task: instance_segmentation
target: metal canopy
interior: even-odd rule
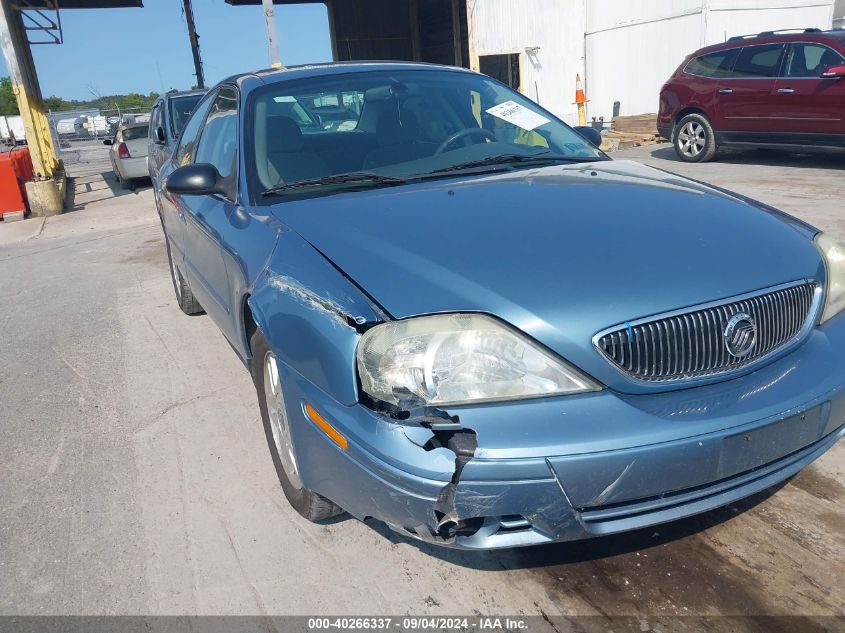
[[[275,5],[317,3],[327,5],[334,61],[362,60],[366,59],[420,61],[460,66],[466,66],[470,60],[469,47],[469,23],[467,7],[468,0],[272,0]],[[263,0],[224,0],[232,6],[261,5]]]
[[[55,0],[26,0],[11,3],[14,8],[20,10],[30,10],[34,9],[51,10],[58,8],[62,10],[77,9],[105,9],[128,8],[143,8],[143,0],[60,0],[60,3]]]
[[[295,4],[318,3],[325,4],[327,0],[273,0],[273,4]],[[225,0],[227,4],[235,6],[256,5],[262,4],[262,0]]]

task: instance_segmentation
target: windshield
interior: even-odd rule
[[[200,93],[176,97],[169,99],[170,107],[170,121],[173,138],[177,138],[184,124],[196,106],[204,95]]]
[[[254,92],[248,111],[251,118],[251,148],[247,149],[249,178],[254,191],[288,192],[284,185],[297,182],[328,181],[325,191],[351,186],[355,179],[334,177],[339,175],[366,174],[370,183],[381,183],[373,175],[407,179],[417,176],[466,169],[472,170],[515,168],[534,165],[534,159],[561,162],[590,161],[607,158],[574,131],[533,102],[486,76],[462,72],[431,70],[408,70],[353,73],[271,84]],[[297,105],[311,115],[303,117]]]

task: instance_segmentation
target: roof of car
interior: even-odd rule
[[[289,66],[280,68],[272,68],[234,75],[223,80],[219,83],[241,83],[248,78],[255,78],[264,83],[273,83],[286,80],[307,78],[315,76],[391,70],[443,70],[472,73],[472,71],[465,68],[420,62],[374,61],[351,61]]]
[[[762,44],[779,42],[802,41],[814,41],[823,42],[835,39],[840,43],[845,42],[845,29],[822,30],[814,28],[806,29],[789,29],[781,31],[765,31],[757,34],[741,35],[731,37],[727,41],[704,47],[694,54],[704,51],[712,51],[754,44]]]
[[[194,95],[202,95],[206,93],[208,89],[196,89],[180,91],[173,89],[160,95],[156,100],[156,102],[163,101],[170,98]]]
[[[180,91],[173,90],[169,91],[162,96],[171,98],[184,96],[197,95],[197,94],[201,95],[206,93],[208,89],[196,89],[192,90]]]

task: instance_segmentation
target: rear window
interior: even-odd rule
[[[177,97],[169,99],[171,132],[174,138],[178,136],[182,128],[193,110],[202,98],[204,94],[194,94]]]
[[[730,76],[731,69],[737,56],[739,49],[729,49],[707,54],[696,58],[689,62],[685,69],[685,73],[706,77],[725,77]]]
[[[732,76],[737,77],[747,77],[764,78],[777,77],[780,66],[780,62],[784,48],[783,44],[774,44],[743,47],[734,65]]]
[[[136,140],[142,138],[146,138],[149,129],[147,125],[142,126],[138,126],[128,127],[124,129],[122,133],[123,139],[127,141]]]

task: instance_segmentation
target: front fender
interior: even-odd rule
[[[268,264],[257,279],[248,302],[256,324],[279,359],[342,404],[351,405],[358,401],[355,352],[361,333],[369,324],[383,320],[384,316],[358,288],[309,243],[296,233],[284,230]]]

